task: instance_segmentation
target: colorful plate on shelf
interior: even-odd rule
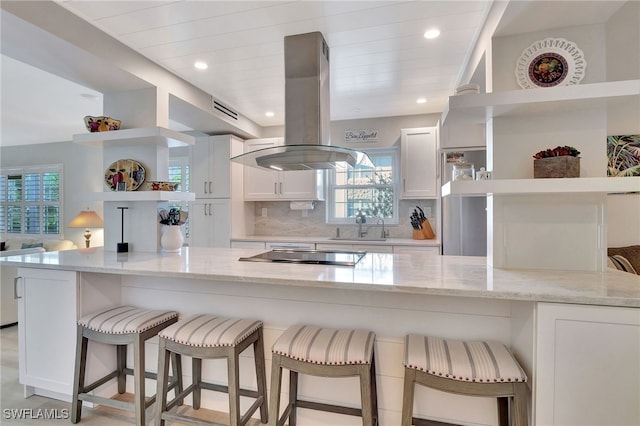
[[[586,62],[582,52],[575,43],[559,38],[548,38],[534,43],[524,50],[516,64],[515,72],[518,83],[524,89],[578,84],[585,76]]]
[[[113,191],[135,191],[144,183],[146,174],[144,166],[138,161],[130,159],[121,159],[109,165],[105,172],[105,184]]]

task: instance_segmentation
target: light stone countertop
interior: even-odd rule
[[[419,254],[393,254],[369,253],[354,267],[282,263],[242,262],[237,258],[255,255],[255,250],[216,248],[183,248],[180,253],[133,253],[119,254],[99,248],[89,248],[0,258],[0,266],[8,265],[38,268],[127,275],[186,278],[289,286],[330,288],[445,296],[568,303],[613,306],[640,307],[640,276],[610,269],[605,272],[586,272],[539,270],[511,270],[488,268],[485,257],[438,256]]]
[[[440,239],[422,240],[418,240],[407,238],[386,238],[385,241],[361,239],[348,239],[348,238],[336,240],[328,237],[321,237],[273,236],[249,236],[245,237],[234,237],[231,241],[262,242],[280,242],[303,243],[339,244],[376,245],[411,246],[440,246]]]

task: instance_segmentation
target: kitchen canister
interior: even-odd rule
[[[475,175],[474,170],[474,165],[470,163],[462,162],[457,163],[453,164],[452,180],[454,181],[469,180],[473,180]]]
[[[488,171],[483,167],[482,166],[478,172],[477,170],[475,175],[476,180],[490,180],[491,178],[491,171]]]

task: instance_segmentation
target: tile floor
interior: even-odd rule
[[[0,394],[0,426],[24,426],[67,425],[71,423],[69,419],[71,404],[65,402],[38,396],[34,396],[24,399],[23,394],[23,386],[18,383],[18,326],[12,326],[0,330],[0,374],[1,381]],[[129,426],[135,424],[132,412],[118,410],[106,407],[90,408],[84,407],[80,426]],[[226,414],[204,409],[195,411],[187,407],[181,407],[180,410],[191,416],[215,421],[221,424],[228,424],[228,418]],[[256,419],[252,419],[248,422],[248,426],[257,426],[261,423]],[[44,413],[55,415],[59,418],[50,419],[44,419]],[[153,404],[147,411],[148,418],[153,416]],[[182,423],[171,423],[172,426],[182,425]],[[17,418],[16,414],[22,414],[22,418]],[[128,399],[126,393],[124,399]],[[152,420],[148,424],[153,425]]]

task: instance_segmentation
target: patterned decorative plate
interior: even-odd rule
[[[128,159],[120,159],[110,165],[105,172],[105,184],[113,191],[135,191],[141,186],[145,179],[146,173],[144,166],[136,160]]]
[[[586,63],[582,52],[574,43],[561,38],[549,38],[535,42],[524,51],[516,63],[515,71],[518,84],[525,89],[543,87],[551,87],[563,85],[574,85],[579,83],[585,75]]]

